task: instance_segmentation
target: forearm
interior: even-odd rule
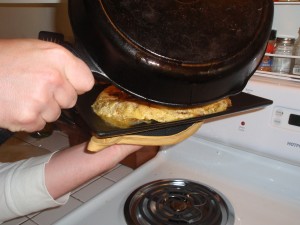
[[[45,155],[11,163],[0,163],[0,207],[1,211],[0,216],[0,222],[20,216],[23,216],[28,214],[34,212],[64,204],[68,199],[68,195],[66,195],[62,198],[54,200],[45,187],[45,179],[44,175],[45,165],[51,158],[52,154]]]
[[[46,186],[51,196],[55,199],[71,191],[87,181],[104,172],[112,168],[123,159],[130,154],[136,151],[141,148],[140,146],[126,145],[115,145],[96,153],[91,153],[86,150],[87,143],[82,143],[84,144],[77,145],[65,150],[56,153],[46,165],[45,170],[45,178]]]

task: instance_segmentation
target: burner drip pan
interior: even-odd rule
[[[138,188],[128,197],[124,207],[124,213],[127,224],[132,225],[157,225],[161,224],[166,225],[183,225],[187,224],[196,225],[230,225],[234,224],[234,213],[233,208],[227,199],[215,190],[204,185],[187,180],[177,179],[173,180],[159,180],[148,183]]]

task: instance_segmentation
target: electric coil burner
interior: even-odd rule
[[[227,199],[215,190],[204,185],[187,180],[172,179],[170,180],[159,180],[148,183],[138,188],[128,197],[124,207],[126,222],[131,225],[156,225],[160,224],[169,225],[176,224],[211,225],[232,225],[234,222],[234,215],[233,208]]]

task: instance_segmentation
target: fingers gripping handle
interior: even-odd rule
[[[74,54],[76,56],[85,62],[88,66],[93,74],[97,77],[109,79],[105,73],[102,70],[95,62],[92,58],[88,53],[84,47],[80,42],[77,42],[73,45],[69,43],[64,40],[64,35],[60,33],[51,32],[45,31],[41,31],[40,30],[38,39],[50,42],[56,43],[64,47]]]

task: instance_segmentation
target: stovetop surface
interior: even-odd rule
[[[177,145],[161,150],[155,158],[136,170],[131,174],[71,213],[56,223],[65,225],[70,224],[100,224],[121,225],[126,224],[123,210],[126,199],[136,188],[148,182],[161,179],[187,179],[212,187],[224,195],[231,203],[234,209],[235,217],[235,225],[264,225],[268,224],[277,225],[287,224],[291,225],[295,224],[299,225],[300,199],[300,167],[254,154],[198,138],[192,137]]]
[[[234,210],[234,225],[298,225],[300,217],[300,171],[299,138],[300,126],[294,123],[290,123],[291,114],[299,120],[300,114],[298,99],[293,96],[300,96],[300,85],[293,82],[283,82],[278,80],[261,77],[253,77],[248,83],[244,91],[256,95],[274,100],[273,104],[261,110],[241,114],[215,121],[207,121],[194,136],[174,146],[170,146],[161,150],[156,157],[136,170],[128,176],[100,194],[59,221],[55,224],[69,225],[84,224],[125,225],[124,206],[127,199],[134,190],[149,182],[164,179],[183,179],[202,184],[212,188],[227,198]]]

